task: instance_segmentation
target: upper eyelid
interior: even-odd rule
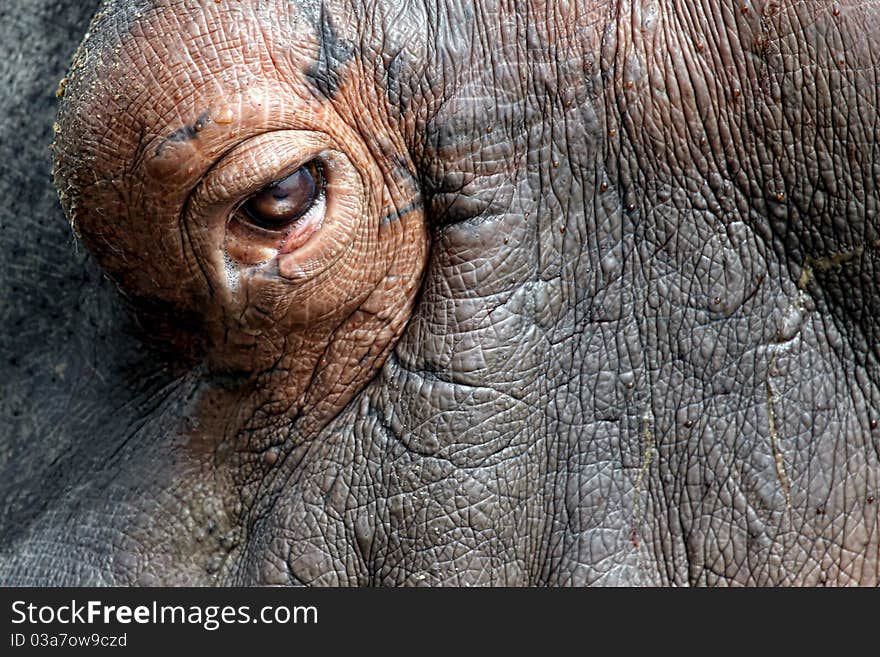
[[[321,133],[291,130],[280,130],[263,133],[248,139],[226,152],[202,177],[193,190],[191,197],[201,207],[225,206],[231,209],[239,207],[248,197],[274,182],[282,180],[304,165],[313,160],[320,160],[322,152],[331,146]],[[247,162],[248,166],[239,166],[243,160]]]
[[[266,166],[262,161],[259,169],[236,166],[237,162],[231,161],[227,158],[213,169],[211,174],[205,176],[202,181],[202,185],[206,200],[213,201],[229,200],[234,198],[244,202],[252,195],[290,175],[302,165],[298,162],[283,164],[280,160],[272,165]],[[264,175],[271,172],[270,176]]]
[[[323,199],[326,193],[327,182],[324,168],[320,161],[320,157],[314,157],[301,165],[288,175],[291,175],[303,167],[307,167],[315,163],[313,168],[317,171],[315,193],[307,209],[295,218],[291,223],[295,223],[307,215],[317,202]],[[272,182],[256,191],[250,195],[242,199],[234,207],[230,214],[230,218],[241,211],[247,216],[248,212],[244,207],[251,198],[267,187],[283,182],[284,178]],[[256,225],[259,229],[272,232],[271,230],[257,224]]]

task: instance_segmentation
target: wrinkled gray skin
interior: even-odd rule
[[[260,450],[223,441],[192,448],[183,427],[205,385],[204,375],[147,346],[118,295],[70,235],[51,186],[49,152],[55,90],[95,3],[6,1],[0,11],[0,190],[0,320],[0,581],[4,584],[462,584],[557,585],[877,584],[880,565],[880,397],[878,389],[878,233],[880,3],[800,3],[796,21],[781,3],[653,2],[587,7],[579,52],[547,37],[572,22],[543,9],[500,20],[491,7],[471,16],[462,5],[408,7],[436,27],[418,93],[400,84],[388,97],[408,113],[429,88],[440,109],[422,126],[418,162],[433,242],[423,290],[407,329],[380,373],[315,437],[303,442],[279,429],[280,459],[268,470]]]

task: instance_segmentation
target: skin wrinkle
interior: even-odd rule
[[[246,119],[276,129],[293,106],[310,108],[295,120],[346,131],[347,143],[368,142],[353,164],[364,187],[386,188],[367,205],[376,233],[360,234],[365,251],[382,253],[380,235],[404,247],[427,237],[405,229],[421,218],[421,196],[433,248],[419,298],[387,309],[406,267],[376,266],[370,301],[347,292],[359,264],[307,282],[247,279],[242,304],[225,311],[224,279],[208,294],[195,276],[171,303],[235,317],[206,351],[194,350],[202,366],[156,377],[190,387],[182,397],[171,391],[160,408],[143,401],[136,383],[118,425],[139,428],[123,443],[75,417],[57,425],[62,440],[91,439],[92,461],[64,455],[61,462],[84,473],[77,488],[57,493],[11,542],[0,542],[0,580],[318,584],[697,584],[876,583],[877,508],[867,501],[877,483],[878,445],[869,417],[879,401],[868,357],[871,319],[836,301],[835,286],[856,297],[870,292],[870,254],[822,269],[808,287],[798,285],[805,254],[834,264],[853,243],[848,225],[828,221],[838,209],[859,220],[852,184],[845,184],[835,208],[817,209],[814,179],[799,192],[795,161],[814,143],[826,148],[842,181],[871,180],[840,155],[837,134],[868,145],[878,125],[849,111],[823,142],[804,140],[795,127],[820,124],[822,109],[813,102],[811,125],[783,114],[808,102],[782,82],[809,25],[823,25],[815,3],[783,4],[773,17],[738,13],[740,3],[688,6],[674,0],[597,6],[530,3],[511,9],[455,2],[406,8],[433,38],[411,45],[410,22],[375,2],[369,28],[351,18],[366,15],[328,2],[322,9],[360,54],[341,73],[334,97],[319,99],[300,74],[323,48],[300,22],[299,52],[282,54],[284,30],[266,30],[274,15],[245,13],[260,38],[209,47],[226,33],[206,28],[178,79],[194,93],[177,104],[170,89],[155,96],[169,111],[138,117],[133,99],[125,111],[132,128],[80,141],[100,184],[98,166],[124,144],[161,140],[199,117],[220,79],[200,64],[246,52],[267,71],[287,66],[267,95],[288,94],[289,104],[265,102]],[[166,265],[142,279],[132,275],[140,258],[108,218],[137,222],[156,202],[148,196],[133,209],[119,196],[95,218],[59,176],[91,247],[111,270],[120,261],[119,284],[162,296],[175,287],[174,274],[224,247],[223,240],[199,240],[200,222],[192,221],[192,249],[181,238],[173,261],[161,228],[146,224],[138,239]],[[132,29],[153,19],[119,2],[94,30],[90,48],[106,60]],[[132,358],[122,339],[95,358],[107,385],[82,391],[96,401],[107,397]],[[181,161],[202,167],[230,153],[210,122]],[[768,392],[792,496],[788,511],[769,449]],[[380,87],[381,50],[405,42],[395,95]],[[854,47],[846,62],[876,83],[876,62]],[[67,102],[90,100],[87,75],[66,90]],[[166,193],[181,198],[205,176],[195,171]],[[345,301],[286,324],[285,314],[321,308],[326,296]],[[771,30],[765,44],[749,41],[751,19]],[[93,426],[111,424],[92,400]],[[349,361],[370,373],[345,381]],[[31,500],[36,474],[17,499]],[[76,522],[64,541],[52,532]],[[76,139],[62,119],[61,141]],[[775,201],[782,179],[788,203]],[[130,153],[119,164],[133,177]]]
[[[748,140],[741,140],[742,142],[746,142]]]

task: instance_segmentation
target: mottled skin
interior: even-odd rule
[[[880,397],[877,349],[880,145],[880,3],[799,1],[520,2],[514,7],[469,3],[183,1],[108,3],[92,25],[64,85],[55,144],[55,179],[68,217],[92,257],[73,255],[58,212],[49,206],[43,155],[5,145],[30,138],[5,117],[2,164],[41,162],[40,175],[15,168],[0,181],[8,197],[0,243],[13,264],[2,275],[0,490],[0,582],[24,584],[694,584],[880,584]],[[235,220],[237,203],[313,158],[328,162],[327,212],[309,241],[289,250]],[[42,44],[53,73],[74,29]],[[14,88],[2,100],[43,108],[31,121],[47,121],[47,93],[23,102]],[[84,11],[58,4],[43,10],[77,25]],[[33,89],[49,90],[45,72],[27,77]],[[23,13],[0,30],[24,29]]]

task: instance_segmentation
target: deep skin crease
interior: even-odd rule
[[[41,201],[52,227],[13,200],[20,251],[4,229],[2,247],[19,263],[0,278],[11,302],[1,307],[0,584],[645,585],[877,585],[880,574],[880,402],[875,334],[880,75],[880,2],[542,2],[501,7],[483,3],[111,2],[102,8],[65,79],[55,142],[55,178],[63,205],[90,257],[71,254],[60,217]],[[302,252],[277,253],[229,219],[227,195],[245,171],[281,180],[304,155],[334,151],[340,184],[328,186],[328,218]],[[349,265],[315,275],[344,242]],[[58,8],[71,22],[85,20],[81,9]],[[268,247],[271,267],[252,263]]]

